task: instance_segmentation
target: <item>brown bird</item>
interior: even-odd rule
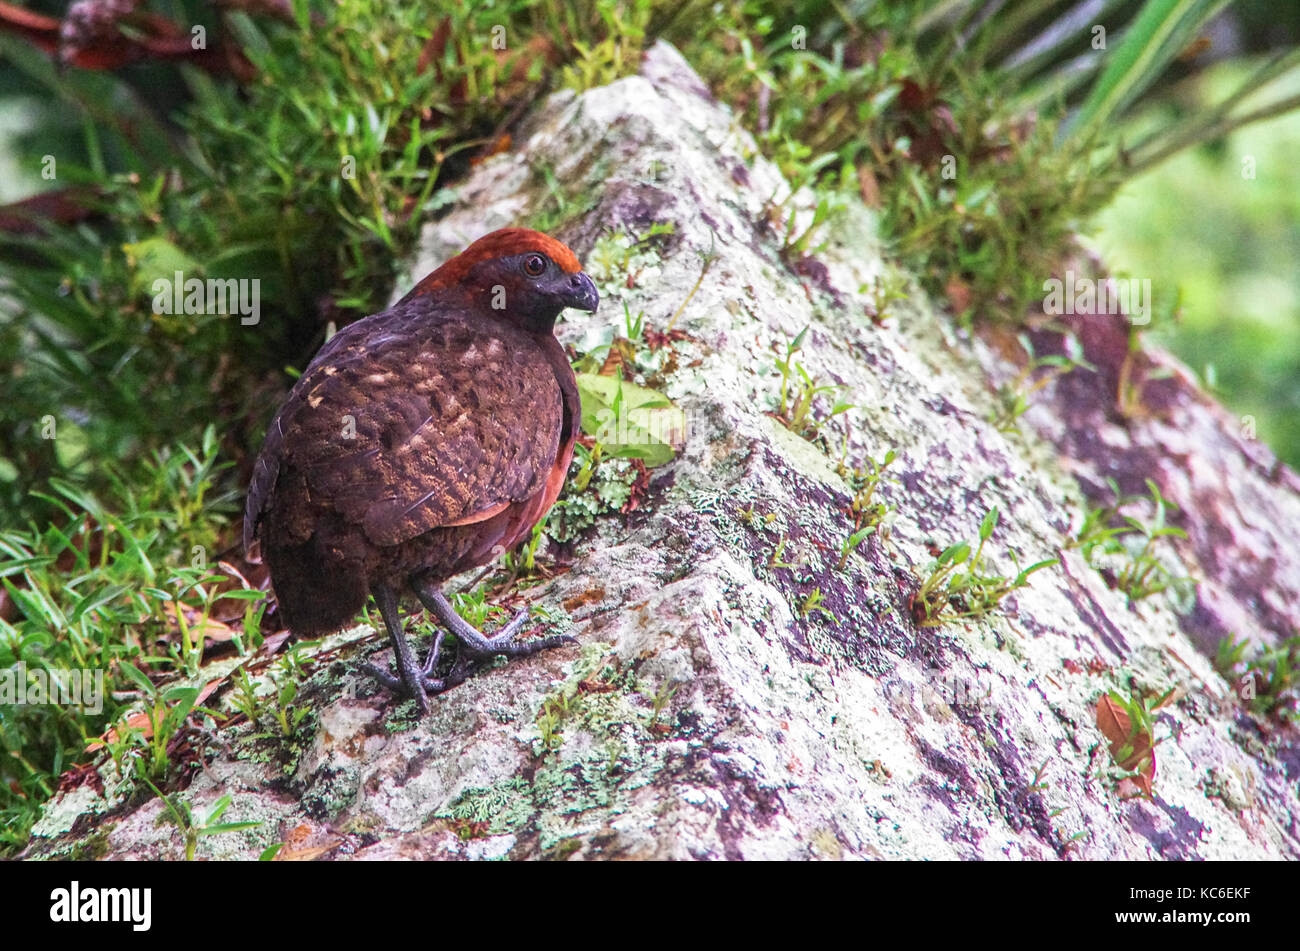
[[[397,676],[369,667],[388,688],[414,697],[422,713],[428,710],[427,697],[465,679],[460,662],[447,678],[433,677],[443,639],[449,629],[472,658],[528,654],[573,640],[563,635],[515,644],[526,610],[489,638],[460,618],[440,590],[447,578],[487,563],[525,538],[556,500],[566,477],[582,415],[574,374],[552,327],[566,306],[595,312],[599,294],[568,246],[527,229],[503,229],[484,236],[423,279],[395,307],[346,326],[324,345],[293,388],[270,426],[253,473],[244,519],[244,549],[259,539],[285,626],[300,636],[334,631],[350,622],[373,594],[395,649]],[[418,664],[403,634],[398,602],[409,591],[443,624],[424,664]]]

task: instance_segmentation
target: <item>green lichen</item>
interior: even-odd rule
[[[488,787],[478,787],[465,790],[451,802],[446,812],[441,814],[453,820],[474,823],[487,823],[487,834],[503,834],[511,832],[531,820],[537,809],[531,783],[520,777],[508,777],[497,781]]]
[[[672,732],[653,714],[657,699],[661,715],[674,692],[670,687],[647,688],[632,665],[621,665],[604,642],[585,645],[569,677],[542,698],[537,707],[537,720],[555,717],[551,727],[558,741],[548,745],[542,723],[532,746],[537,760],[531,776],[518,775],[461,792],[440,815],[460,823],[487,823],[481,834],[489,835],[535,831],[542,851],[606,824],[629,804],[632,791],[650,784],[664,765],[662,740]]]
[[[575,454],[564,493],[556,503],[548,517],[546,532],[554,541],[564,543],[572,540],[594,525],[601,516],[619,512],[631,496],[631,490],[640,472],[630,460],[605,458],[599,461],[582,490],[576,488],[585,463],[582,452]]]
[[[109,836],[112,826],[98,828],[82,841],[74,843],[67,853],[67,858],[77,861],[98,860],[102,859],[108,854],[110,847]]]

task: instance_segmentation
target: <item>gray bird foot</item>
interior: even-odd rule
[[[454,634],[467,652],[479,658],[498,656],[512,657],[529,655],[560,646],[577,643],[576,639],[569,635],[555,635],[522,643],[513,643],[530,614],[527,609],[521,611],[493,636],[486,636],[462,619],[436,585],[430,584],[418,584],[413,587],[421,603],[437,617],[447,630]]]
[[[395,676],[374,664],[369,663],[363,664],[363,669],[391,691],[400,696],[414,697],[422,715],[428,711],[428,697],[436,695],[465,681],[473,671],[459,659],[447,676],[438,679],[432,676],[441,654],[441,648],[446,636],[446,631],[440,631],[435,639],[424,664],[417,668],[412,657],[410,666],[403,667],[400,654],[398,658],[399,676]]]
[[[371,663],[364,664],[362,668],[398,696],[414,697],[421,717],[428,713],[429,708],[428,697],[442,692],[465,680],[470,672],[458,661],[446,678],[434,678],[432,674],[438,661],[446,632],[439,632],[423,665],[418,664],[414,654],[406,640],[400,618],[396,594],[386,586],[375,586],[373,593],[394,649],[397,676]]]
[[[413,584],[421,603],[438,618],[444,629],[439,631],[423,664],[419,664],[403,633],[395,595],[388,587],[376,586],[374,595],[394,647],[396,674],[369,663],[363,665],[364,670],[397,695],[415,698],[421,717],[429,711],[428,698],[463,683],[473,674],[484,659],[497,656],[523,656],[577,642],[571,635],[556,635],[521,643],[513,642],[529,617],[529,610],[522,610],[494,635],[486,636],[461,618],[435,584]],[[441,657],[444,640],[449,632],[456,635],[458,645],[456,661],[444,677],[439,678],[432,676]]]

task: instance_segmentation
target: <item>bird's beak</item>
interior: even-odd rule
[[[561,300],[564,306],[595,313],[599,300],[599,295],[593,282],[583,271],[569,276]]]

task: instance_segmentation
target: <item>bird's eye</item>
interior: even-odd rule
[[[546,261],[544,257],[538,254],[532,254],[525,258],[523,265],[525,272],[530,276],[536,277],[541,275],[544,271],[546,266]]]

